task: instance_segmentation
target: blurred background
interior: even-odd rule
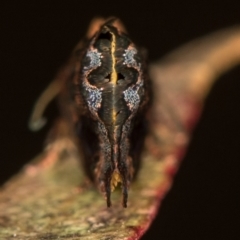
[[[27,123],[35,101],[67,59],[73,48],[85,33],[92,18],[96,16],[117,16],[124,22],[133,40],[139,45],[144,47],[148,50],[149,62],[159,59],[173,49],[189,41],[217,30],[235,25],[240,23],[240,4],[236,1],[157,1],[95,1],[88,0],[84,1],[12,1],[1,1],[0,6],[0,54],[1,58],[0,71],[0,100],[1,128],[0,183],[2,184],[21,169],[23,165],[38,154],[42,149],[45,137],[58,113],[54,102],[50,105],[45,114],[49,120],[47,126],[37,133],[33,133],[28,130]],[[199,123],[194,132],[192,141],[180,169],[175,178],[174,185],[163,201],[159,213],[151,227],[142,239],[162,239],[166,240],[185,239],[238,239],[237,234],[240,224],[240,189],[240,148],[239,144],[240,128],[239,104],[240,100],[240,67],[236,67],[221,77],[214,86],[206,101],[206,105]]]

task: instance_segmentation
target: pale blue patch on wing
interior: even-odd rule
[[[131,111],[132,111],[138,108],[140,102],[140,98],[138,94],[138,89],[139,89],[138,87],[134,89],[134,87],[130,86],[132,87],[130,87],[123,92],[124,96],[124,100],[126,101],[128,106]]]
[[[134,56],[137,52],[138,51],[134,48],[128,48],[130,49],[126,49],[124,55],[123,53],[124,59],[124,63],[122,63],[130,66],[134,66],[138,64],[137,63],[135,59],[134,60]]]
[[[86,70],[90,69],[94,69],[100,66],[101,66],[101,57],[102,59],[101,53],[99,53],[97,49],[92,49],[94,50],[88,50],[88,51],[86,55],[86,56],[90,58],[90,64],[89,66],[85,66],[84,69]]]
[[[84,84],[86,86],[84,86],[87,92],[87,94],[86,98],[88,106],[90,110],[95,112],[100,108],[102,99],[102,94],[101,90],[100,90],[97,88],[90,85]]]

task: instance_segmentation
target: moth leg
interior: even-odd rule
[[[128,193],[128,185],[129,187],[127,172],[127,168],[125,164],[124,163],[119,166],[118,167],[120,173],[122,177],[122,205],[125,209],[127,207]]]
[[[113,172],[113,167],[110,161],[104,161],[102,157],[98,163],[95,169],[96,179],[96,183],[99,187],[100,192],[104,194],[106,200],[107,206],[107,207],[111,207],[111,179]],[[110,160],[110,157],[107,159]]]
[[[104,182],[105,187],[105,191],[106,197],[107,207],[111,207],[111,178],[113,171],[111,166],[107,166],[107,169],[105,173],[104,172],[105,177]]]
[[[130,173],[129,175],[129,170],[127,165],[124,161],[119,167],[118,165],[118,168],[122,178],[122,205],[125,209],[127,207],[128,195],[128,191],[129,185],[131,178]]]
[[[120,154],[120,158],[118,162],[118,169],[120,173],[121,177],[122,185],[122,203],[123,207],[127,208],[128,194],[128,190],[131,180],[132,180],[134,171],[132,162],[132,158],[129,156],[128,155],[130,145],[128,139],[127,141],[123,141],[120,148],[121,149]]]

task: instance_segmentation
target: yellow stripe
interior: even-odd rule
[[[114,55],[116,48],[116,36],[112,33],[111,51],[112,59],[112,68],[111,79],[111,83],[112,81],[115,86],[117,83],[117,73],[115,69],[116,60]]]
[[[115,86],[117,83],[117,73],[115,69],[116,61],[114,53],[115,53],[116,47],[116,37],[113,32],[112,34],[111,32],[112,37],[111,48],[112,64],[112,68],[110,81],[113,83],[113,95],[115,95]],[[116,111],[114,106],[113,105],[113,109],[112,116],[113,123],[115,126],[116,118]],[[112,104],[114,102],[113,100]]]

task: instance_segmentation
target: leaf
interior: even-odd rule
[[[146,141],[146,147],[142,159],[142,166],[138,178],[131,186],[129,194],[129,204],[127,209],[122,208],[120,201],[121,191],[114,192],[112,196],[113,207],[107,208],[105,202],[96,189],[86,183],[84,175],[79,164],[78,158],[72,146],[71,139],[61,136],[48,146],[46,150],[32,162],[24,168],[22,172],[8,181],[2,188],[0,192],[0,239],[39,239],[89,239],[139,239],[149,227],[157,212],[162,199],[171,186],[174,174],[177,170],[186,150],[192,129],[200,115],[204,99],[215,79],[222,73],[240,62],[240,30],[236,28],[231,28],[192,42],[171,53],[160,61],[150,66],[150,74],[153,81],[153,89],[154,97],[149,135]],[[61,154],[66,146],[68,146],[68,153]]]

